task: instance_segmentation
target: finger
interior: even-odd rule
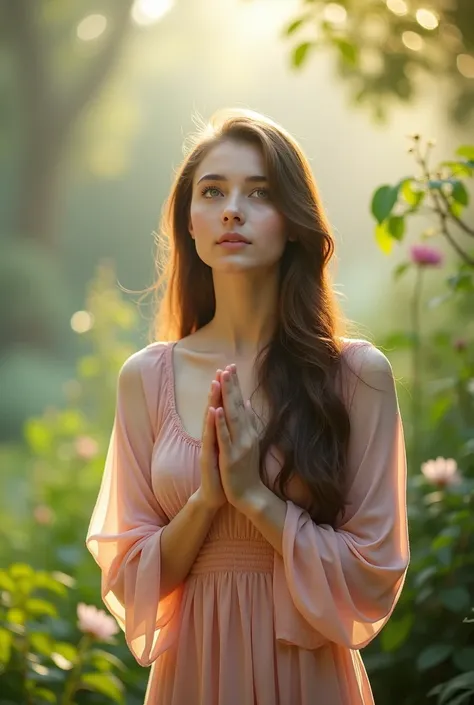
[[[223,408],[219,406],[215,413],[215,425],[217,437],[217,441],[220,449],[225,451],[229,449],[231,444],[231,438],[227,424],[225,412]]]
[[[215,408],[222,406],[222,392],[221,385],[220,381],[214,380],[213,383],[212,404]]]
[[[203,450],[209,457],[214,450],[217,442],[216,430],[215,413],[215,407],[210,406],[207,411],[205,427],[203,437]]]
[[[220,383],[213,380],[208,394],[206,409],[204,414],[202,432],[201,436],[203,436],[205,431],[206,426],[208,417],[208,408],[213,405],[215,408],[220,405],[220,384],[218,388],[215,387]]]
[[[223,406],[230,436],[232,440],[236,439],[241,431],[242,426],[241,409],[239,406],[239,401],[236,395],[231,373],[226,369],[222,375],[222,390]]]

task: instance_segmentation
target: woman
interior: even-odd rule
[[[307,160],[293,138],[277,124],[253,112],[218,113],[196,141],[175,179],[164,220],[164,232],[172,242],[165,278],[167,285],[157,317],[159,339],[128,358],[120,373],[115,421],[103,481],[86,542],[102,571],[102,598],[123,628],[130,649],[140,664],[152,666],[146,699],[148,705],[365,705],[374,702],[359,651],[379,633],[397,603],[409,559],[405,504],[406,472],[403,433],[390,365],[384,355],[369,343],[341,337],[341,315],[337,312],[327,269],[335,247]]]

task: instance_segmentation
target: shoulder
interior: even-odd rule
[[[168,357],[167,352],[172,344],[167,342],[157,342],[146,346],[129,356],[122,365],[118,377],[117,390],[119,403],[125,401],[129,409],[147,408],[148,412],[154,423],[159,419],[160,411],[162,404],[161,400],[164,396],[168,377]]]
[[[153,374],[161,368],[165,369],[166,363],[167,351],[171,343],[165,342],[156,342],[150,344],[134,353],[127,358],[123,364],[119,372],[119,380],[125,383],[141,380],[149,374]]]
[[[387,389],[393,387],[393,373],[390,361],[382,351],[370,342],[362,339],[354,339],[342,338],[341,360],[343,367],[342,373],[357,379],[355,381],[361,381],[371,387],[378,389]]]

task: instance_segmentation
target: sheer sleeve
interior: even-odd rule
[[[151,484],[151,461],[154,442],[158,391],[155,374],[148,374],[149,379],[143,379],[150,371],[144,364],[144,351],[140,351],[127,360],[119,374],[115,417],[102,482],[87,534],[86,545],[102,571],[102,599],[123,630],[129,647],[138,662],[145,666],[150,665],[162,651],[169,647],[174,638],[172,618],[180,604],[180,588],[166,596],[160,595],[160,543],[162,530],[169,520],[156,498]]]
[[[406,460],[402,426],[391,368],[385,356],[370,344],[358,345],[352,358],[357,368],[357,376],[350,406],[351,435],[348,458],[349,488],[346,512],[341,524],[335,528],[314,523],[307,512],[288,500],[283,536],[283,556],[275,555],[274,582],[276,632],[278,640],[306,648],[316,648],[329,641],[353,649],[365,647],[384,626],[395,606],[403,585],[409,558],[406,509]]]

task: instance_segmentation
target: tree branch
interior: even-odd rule
[[[113,17],[114,26],[108,28],[105,45],[98,57],[92,64],[79,81],[79,85],[74,86],[64,100],[63,105],[58,111],[58,125],[67,132],[88,103],[94,99],[104,82],[119,53],[129,25],[131,10],[134,0],[115,0],[116,11]]]

